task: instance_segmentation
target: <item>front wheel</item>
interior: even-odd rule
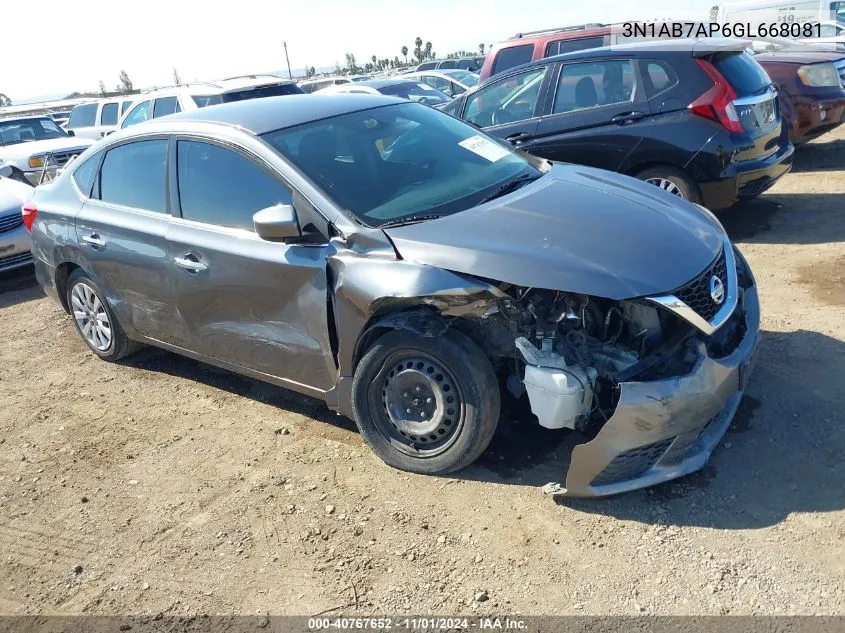
[[[428,338],[404,332],[394,331],[382,336],[364,356],[356,368],[353,380],[353,410],[356,423],[365,441],[385,463],[402,470],[426,474],[442,474],[461,469],[476,460],[487,447],[496,429],[500,411],[500,397],[498,385],[491,363],[476,344],[463,334],[450,330],[439,338]]]
[[[699,203],[700,198],[696,184],[685,174],[679,170],[669,167],[658,166],[647,169],[637,174],[636,177],[676,196],[693,203]]]

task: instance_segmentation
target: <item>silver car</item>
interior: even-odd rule
[[[29,233],[24,225],[24,219],[22,215],[22,207],[32,194],[33,186],[5,176],[11,175],[12,168],[0,166],[0,273],[31,264],[32,260],[30,252],[31,239]]]
[[[114,361],[148,343],[324,400],[330,408],[354,419],[368,445],[390,466],[431,475],[467,467],[484,451],[498,426],[502,399],[524,400],[541,426],[576,431],[583,440],[574,450],[565,483],[568,495],[607,495],[664,481],[700,468],[728,427],[745,389],[759,339],[759,306],[753,274],[712,213],[636,179],[578,165],[555,164],[528,156],[433,108],[382,95],[297,95],[216,106],[170,116],[111,135],[88,150],[53,183],[37,189],[30,208],[36,276],[71,315],[85,343],[102,359]]]

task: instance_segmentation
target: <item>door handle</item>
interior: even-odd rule
[[[636,111],[626,113],[617,115],[612,118],[610,122],[620,125],[626,125],[632,123],[641,119],[647,115],[645,113]]]
[[[505,141],[506,140],[513,144],[518,144],[530,138],[530,134],[523,132],[519,132],[506,137]]]
[[[208,265],[198,260],[196,256],[192,254],[187,254],[183,257],[178,257],[174,258],[175,264],[193,274],[207,270]]]
[[[93,247],[104,247],[106,243],[105,241],[101,239],[99,235],[95,232],[90,235],[86,235],[82,237],[83,241]]]

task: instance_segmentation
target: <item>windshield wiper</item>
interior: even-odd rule
[[[523,174],[505,182],[480,200],[479,205],[499,197],[518,188],[524,184],[537,179],[540,177],[532,174]]]
[[[441,214],[429,214],[427,215],[417,215],[401,218],[387,222],[378,227],[382,229],[407,225],[424,221],[437,219],[443,217]]]

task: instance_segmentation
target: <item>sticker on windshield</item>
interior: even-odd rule
[[[486,159],[491,162],[495,162],[503,158],[509,154],[508,150],[480,136],[476,135],[468,138],[458,143],[462,147]]]

